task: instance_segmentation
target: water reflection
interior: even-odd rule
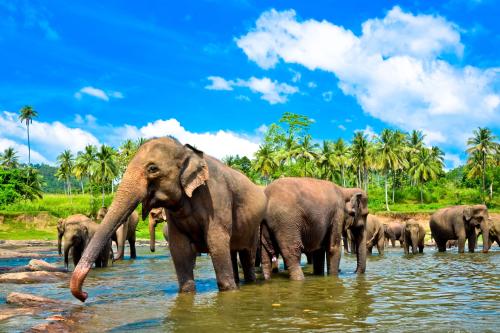
[[[135,331],[144,332],[212,332],[229,331],[233,332],[316,331],[451,331],[492,331],[500,325],[498,300],[500,296],[500,252],[497,246],[489,253],[459,254],[454,251],[440,254],[428,247],[422,255],[405,256],[401,248],[389,249],[384,256],[374,255],[368,258],[367,274],[360,276],[352,273],[355,268],[355,256],[344,254],[341,264],[342,271],[339,277],[320,277],[311,275],[311,267],[305,266],[306,281],[290,282],[286,273],[273,276],[272,281],[241,285],[238,291],[218,293],[210,257],[198,257],[195,275],[198,293],[178,295],[175,271],[168,255],[163,249],[151,256],[147,248],[139,248],[137,260],[121,262],[107,269],[92,271],[85,284],[91,298],[83,305],[72,299],[66,284],[28,285],[0,285],[0,299],[5,299],[8,292],[17,291],[33,293],[73,302],[77,306],[68,312],[72,318],[85,318],[75,323],[74,331],[83,332],[107,331],[114,332]],[[16,318],[0,322],[0,332],[21,331],[45,320],[44,314],[22,319]]]

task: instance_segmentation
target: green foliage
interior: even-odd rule
[[[2,207],[16,202],[20,200],[32,200],[42,197],[41,182],[41,178],[35,169],[27,167],[23,168],[8,169],[0,168],[0,207]]]

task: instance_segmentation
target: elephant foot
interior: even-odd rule
[[[182,286],[180,286],[179,291],[180,293],[184,293],[195,292],[196,291],[195,286],[195,282],[192,280],[188,280],[190,281],[186,281]]]
[[[217,282],[219,291],[227,291],[234,290],[238,288],[234,281],[230,282],[222,281],[224,282]]]
[[[304,280],[304,275],[301,269],[300,268],[296,269],[293,269],[293,270],[289,268],[290,276],[290,280],[296,281],[300,281]]]

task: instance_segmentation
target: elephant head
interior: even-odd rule
[[[185,201],[189,200],[195,193],[194,191],[208,180],[209,176],[208,166],[203,153],[189,145],[182,145],[174,138],[157,138],[149,141],[142,145],[127,167],[114,199],[102,223],[86,249],[83,256],[74,271],[70,283],[71,293],[83,302],[87,298],[87,294],[82,291],[83,282],[96,258],[119,225],[134,211],[138,204],[142,202],[142,215],[144,220],[152,208],[161,207],[174,211],[178,211]]]
[[[489,217],[488,210],[485,205],[474,205],[472,206],[465,206],[463,212],[463,219],[466,227],[474,229],[480,229],[482,233],[483,237],[483,252],[488,252],[489,232],[489,222],[488,224]]]
[[[88,242],[89,238],[89,231],[87,226],[83,223],[74,222],[70,222],[65,224],[65,228],[63,236],[64,240],[64,259],[66,270],[69,265],[69,253],[70,249],[73,249],[73,259],[75,266],[78,262]]]
[[[108,209],[105,207],[101,207],[98,211],[96,216],[96,220],[98,221],[102,221],[107,213]]]
[[[365,228],[368,214],[368,200],[367,196],[363,190],[357,189],[344,189],[344,192],[348,193],[346,197],[346,205],[345,207],[347,215],[345,226],[344,229],[355,228]]]
[[[419,242],[421,229],[419,224],[417,221],[413,220],[409,220],[405,223],[404,224],[403,228],[404,236],[404,241],[408,243],[410,241],[411,241],[412,249],[412,253],[415,254],[419,251],[417,247]]]
[[[150,248],[151,252],[155,252],[155,228],[158,223],[166,222],[167,220],[166,212],[165,212],[164,208],[154,208],[150,210],[149,218],[149,222],[150,244]]]
[[[59,219],[58,222],[57,226],[58,236],[58,254],[61,255],[62,255],[62,238],[64,234],[65,228],[64,223],[65,225],[65,220],[63,219]]]

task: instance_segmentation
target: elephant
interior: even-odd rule
[[[164,137],[149,140],[141,146],[127,167],[109,210],[100,227],[86,249],[70,280],[70,288],[73,295],[83,302],[89,296],[81,289],[93,261],[124,218],[132,213],[138,205],[142,202],[142,219],[146,218],[152,208],[164,207],[167,213],[170,252],[176,271],[180,292],[195,292],[195,287],[193,270],[196,262],[196,252],[209,253],[213,264],[219,291],[232,290],[237,288],[232,258],[232,253],[239,253],[246,281],[255,281],[254,261],[259,234],[259,227],[264,217],[267,200],[264,192],[244,175],[188,144],[183,145],[174,137]]]
[[[484,205],[462,205],[443,208],[437,211],[431,216],[429,224],[432,236],[436,242],[439,252],[446,252],[446,241],[458,239],[458,252],[463,254],[465,247],[465,241],[468,240],[468,244],[469,252],[474,252],[476,241],[476,234],[475,229],[480,229],[483,234],[483,252],[488,252],[489,232],[489,227],[488,222],[489,216],[487,207]]]
[[[452,247],[456,247],[458,244],[458,240],[454,239],[456,240],[448,240],[446,243],[446,247],[447,249],[451,249]]]
[[[134,212],[129,215],[125,222],[117,228],[116,232],[113,234],[112,239],[116,244],[117,248],[117,257],[113,260],[123,260],[124,256],[125,242],[128,241],[129,243],[131,255],[130,254],[131,259],[136,259],[136,250],[135,246],[136,236],[136,230],[139,219],[138,214]],[[98,212],[96,216],[96,221],[102,221],[106,215],[109,210],[105,207],[101,207]]]
[[[325,252],[327,257],[327,273],[337,275],[339,271],[339,267],[341,247],[341,237],[344,227],[351,228],[357,237],[358,233],[364,236],[364,229],[367,213],[367,197],[357,190],[344,189],[328,181],[309,178],[298,178],[290,177],[276,180],[266,187],[265,192],[268,199],[268,203],[264,222],[275,239],[281,254],[288,268],[291,280],[303,280],[304,276],[300,264],[301,253],[312,253],[314,274],[324,274]],[[357,273],[364,273],[366,263],[358,259]]]
[[[403,223],[403,245],[405,254],[409,254],[409,249],[411,245],[413,255],[417,253],[417,246],[419,253],[423,253],[424,246],[425,232],[425,228],[415,220],[411,219]]]
[[[500,220],[493,219],[489,219],[488,222],[489,230],[488,249],[490,249],[493,243],[496,242],[499,247],[500,245]],[[478,239],[481,234],[482,236],[482,232],[480,231],[477,235],[476,241]],[[483,238],[483,242],[485,242],[484,240]]]
[[[82,254],[97,230],[99,225],[87,218],[87,220],[78,221],[76,220],[70,220],[65,223],[63,235],[64,245],[64,261],[67,269],[69,265],[69,253],[71,249],[74,266],[76,267],[81,258]],[[103,248],[94,261],[96,267],[107,267],[108,261],[112,255],[111,240]]]
[[[149,223],[150,245],[150,250],[151,252],[155,252],[155,229],[157,224],[162,223],[167,221],[166,213],[164,209],[162,208],[152,208],[149,214]],[[163,230],[164,237],[167,242],[168,240],[168,227],[164,227]]]
[[[65,226],[67,223],[82,222],[86,222],[90,221],[90,218],[85,215],[81,214],[76,214],[74,215],[69,216],[65,219],[59,219],[57,226],[58,238],[58,251],[59,255],[62,255],[62,240],[65,230]]]
[[[384,233],[387,244],[388,246],[388,243],[389,239],[394,249],[396,242],[397,239],[400,243],[401,248],[403,245],[403,226],[401,223],[397,222],[391,222],[387,224],[384,224]]]
[[[385,244],[384,228],[383,224],[373,215],[369,214],[367,218],[366,229],[366,237],[367,239],[366,244],[367,252],[372,255],[372,248],[376,245],[379,255],[384,255],[384,242]]]

